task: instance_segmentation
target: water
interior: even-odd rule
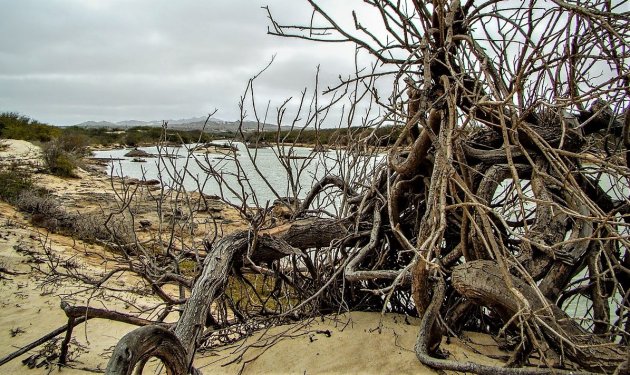
[[[342,151],[313,152],[311,148],[301,147],[273,147],[254,149],[247,149],[242,142],[228,142],[239,150],[235,153],[199,153],[190,151],[195,145],[188,145],[181,147],[142,147],[138,149],[154,155],[161,155],[166,157],[143,158],[146,162],[134,162],[132,157],[124,157],[129,149],[94,151],[94,157],[118,159],[109,164],[108,173],[120,177],[125,176],[141,179],[157,179],[167,188],[183,188],[188,191],[201,191],[206,194],[221,196],[229,202],[240,205],[244,200],[248,204],[262,207],[282,197],[293,197],[304,198],[314,183],[328,174],[334,174],[353,182],[385,159],[381,156],[363,156],[350,154]],[[330,208],[332,202],[315,202]],[[219,141],[213,143],[224,144],[228,141]],[[339,197],[332,199],[339,203]]]
[[[523,219],[523,215],[534,217],[536,206],[532,189],[529,180],[523,179],[519,183],[525,199],[521,200],[516,199],[517,195],[513,180],[509,178],[500,183],[493,197],[492,203],[496,204],[503,200],[507,202],[516,202],[518,203],[496,208],[507,221],[518,221]],[[627,178],[613,170],[600,169],[593,165],[585,165],[581,171],[594,180],[599,181],[599,187],[615,201],[625,201],[630,194],[630,188]],[[570,316],[577,319],[586,329],[591,329],[592,309],[592,301],[581,294],[576,294],[568,299],[564,304],[563,309]],[[630,236],[630,230],[619,214],[608,220],[617,220],[613,226],[619,235],[626,239]],[[588,277],[588,269],[584,268],[581,272],[572,278],[571,289],[587,285],[591,282]],[[616,290],[613,296],[608,299],[610,311],[613,312],[622,307],[623,296]],[[524,228],[513,228],[514,232],[521,236],[525,235]],[[571,232],[566,232],[565,240],[569,239]],[[613,316],[613,320],[617,318]]]

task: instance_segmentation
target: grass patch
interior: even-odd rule
[[[188,277],[192,277],[196,276],[199,272],[200,270],[196,261],[189,259],[184,259],[179,262],[179,267],[180,273],[184,276]]]

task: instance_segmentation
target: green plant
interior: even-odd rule
[[[197,275],[199,272],[199,266],[197,262],[193,260],[189,259],[184,259],[179,262],[179,266],[180,272],[184,275],[189,277],[193,277]]]
[[[76,177],[74,171],[78,165],[78,156],[70,152],[64,150],[63,144],[58,140],[53,140],[53,141],[46,143],[42,146],[42,155],[45,166],[52,174],[61,177]]]
[[[13,204],[24,191],[25,191],[34,189],[32,180],[30,174],[14,167],[12,167],[7,170],[0,171],[0,199]]]
[[[142,134],[141,135],[139,131],[131,130],[126,133],[124,140],[124,143],[128,146],[135,147],[139,146],[143,139]]]
[[[0,137],[4,138],[34,141],[47,142],[58,136],[62,133],[61,129],[53,126],[41,123],[26,116],[24,116],[14,112],[5,112],[0,114]]]
[[[89,137],[85,134],[81,132],[75,131],[65,131],[62,135],[56,139],[57,144],[61,150],[67,153],[72,154],[79,156],[85,156],[89,154],[89,147],[90,141]]]

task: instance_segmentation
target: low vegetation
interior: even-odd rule
[[[313,145],[325,145],[346,146],[350,143],[360,140],[371,146],[380,147],[385,147],[393,144],[398,137],[402,129],[400,126],[383,126],[378,128],[362,127],[357,126],[341,129],[337,128],[315,129],[298,129],[275,131],[254,132],[246,133],[239,135],[238,139],[248,143],[258,143],[275,144],[276,142],[292,144],[297,143]]]
[[[12,166],[5,170],[0,170],[0,188],[0,199],[9,203],[15,203],[23,192],[32,190],[35,188],[30,174],[17,168],[17,166]]]
[[[54,140],[58,140],[65,151],[80,154],[85,152],[88,146],[102,145],[101,146],[123,145],[134,147],[146,144],[153,144],[159,141],[164,141],[172,143],[179,143],[208,142],[218,138],[233,138],[234,133],[220,133],[214,134],[197,130],[170,130],[164,133],[162,127],[151,127],[147,126],[124,129],[116,128],[84,128],[75,126],[65,127],[59,127],[48,124],[42,123],[27,116],[12,112],[2,112],[0,116],[0,139],[14,139],[45,143]]]
[[[346,146],[350,141],[363,140],[369,145],[379,147],[391,146],[400,133],[401,127],[383,126],[377,129],[366,127],[352,127],[344,129],[333,128],[325,129],[307,129],[297,128],[290,130],[269,130],[240,133],[226,132],[213,132],[197,130],[186,130],[164,129],[160,127],[142,126],[127,128],[84,128],[75,126],[59,127],[41,123],[26,116],[11,112],[0,113],[0,138],[17,139],[44,143],[57,141],[58,145],[48,147],[55,158],[50,165],[52,173],[69,176],[68,169],[73,162],[69,154],[84,156],[89,146],[112,146],[123,145],[129,147],[136,147],[163,142],[174,144],[205,143],[220,139],[232,139],[249,143],[273,143],[277,142],[293,144],[295,143]],[[60,147],[64,150],[63,154],[54,153]]]
[[[36,226],[47,229],[52,232],[61,233],[92,243],[97,242],[108,243],[114,240],[128,242],[132,237],[128,223],[124,223],[122,218],[114,218],[108,222],[106,227],[107,216],[101,212],[73,213],[67,211],[60,202],[45,189],[36,185],[31,172],[21,169],[17,166],[12,166],[0,172],[0,200],[4,201],[15,206],[20,211],[30,215],[31,222]]]
[[[43,142],[47,142],[62,135],[62,129],[60,128],[45,124],[15,112],[5,112],[0,114],[0,138],[14,139]]]

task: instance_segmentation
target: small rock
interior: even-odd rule
[[[124,155],[126,157],[132,157],[136,158],[141,157],[151,157],[152,155],[145,151],[135,148]]]

